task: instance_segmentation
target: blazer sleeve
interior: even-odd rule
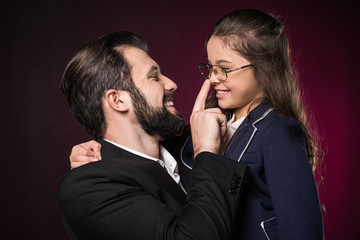
[[[60,205],[65,218],[71,227],[76,233],[79,239],[152,239],[156,240],[163,239],[205,239],[209,240],[216,239],[230,239],[234,217],[239,201],[241,191],[247,171],[246,165],[206,152],[202,152],[194,160],[194,166],[191,176],[191,181],[186,202],[181,211],[177,213],[162,201],[155,198],[149,193],[144,191],[139,184],[129,177],[118,172],[91,166],[87,167],[86,171],[82,171],[81,167],[71,171],[65,178],[60,186],[58,196]]]
[[[275,122],[268,127],[263,139],[264,165],[265,173],[269,190],[278,224],[278,239],[305,239],[309,240],[316,239],[323,239],[323,232],[321,208],[319,202],[316,185],[307,152],[307,142],[305,134],[301,126],[295,121],[287,119],[283,119]]]

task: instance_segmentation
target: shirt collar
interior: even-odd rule
[[[103,139],[106,141],[116,146],[134,154],[150,160],[158,162],[164,169],[165,167],[167,171],[174,180],[175,180],[178,184],[180,180],[180,176],[178,173],[178,167],[177,162],[173,156],[161,145],[160,146],[160,159],[155,158],[148,155],[132,149],[119,144],[118,144],[106,139]]]

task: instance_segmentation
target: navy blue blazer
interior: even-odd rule
[[[249,166],[250,170],[244,189],[242,201],[238,210],[236,226],[234,228],[233,239],[245,240],[280,239],[292,240],[297,239],[302,240],[323,239],[322,215],[316,186],[307,151],[307,139],[302,127],[297,121],[283,117],[274,110],[269,102],[263,102],[250,112],[231,138],[225,151],[224,156],[231,159],[245,163]],[[192,163],[192,144],[190,136],[181,152],[182,161],[191,169]]]

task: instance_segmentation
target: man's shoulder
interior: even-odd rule
[[[72,209],[71,204],[76,202],[77,206],[81,208],[81,202],[97,199],[101,195],[108,195],[114,192],[126,191],[126,189],[134,187],[139,187],[137,183],[139,178],[144,178],[144,172],[132,164],[130,159],[119,158],[115,159],[103,158],[102,160],[90,163],[71,170],[66,174],[59,185],[57,194],[60,206],[67,206],[67,209]]]
[[[91,188],[91,186],[100,182],[107,181],[118,181],[130,173],[134,171],[134,165],[136,161],[136,157],[124,150],[119,148],[113,148],[105,144],[102,144],[102,160],[94,162],[88,163],[79,167],[73,169],[66,173],[61,182],[59,186],[59,194],[66,194],[72,192],[74,193],[80,189],[84,189]]]
[[[91,177],[95,178],[104,175],[111,175],[113,174],[117,176],[127,172],[131,169],[135,168],[145,160],[140,157],[125,150],[116,147],[112,149],[108,149],[108,147],[103,144],[102,149],[102,159],[99,161],[91,162],[78,167],[71,170],[66,174],[63,180],[70,179],[81,179],[85,176],[88,176],[84,179],[90,180]]]
[[[82,166],[73,169],[66,173],[61,182],[59,188],[59,193],[64,192],[72,191],[72,190],[76,191],[77,188],[83,188],[89,186],[101,178],[105,178],[111,176],[115,168],[112,166],[111,161],[105,158],[100,161],[88,163]]]
[[[71,170],[65,175],[60,185],[60,189],[64,188],[69,189],[82,187],[83,188],[89,188],[93,185],[99,182],[126,182],[132,179],[144,177],[147,172],[155,167],[158,167],[158,163],[135,154],[111,144],[103,140],[98,142],[102,145],[101,156],[102,154],[102,160],[89,163]]]

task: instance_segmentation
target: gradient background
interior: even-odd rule
[[[163,73],[178,83],[176,105],[181,114],[188,114],[203,80],[196,67],[197,63],[207,61],[204,49],[204,40],[217,20],[230,11],[239,8],[256,8],[280,15],[287,28],[302,86],[306,94],[306,100],[323,137],[323,146],[326,152],[321,174],[326,178],[320,187],[321,201],[325,204],[327,211],[324,217],[326,239],[355,239],[359,234],[359,169],[358,144],[359,126],[358,122],[359,72],[359,17],[355,7],[349,0],[339,1],[335,4],[330,1],[247,0],[241,1],[114,1],[64,1],[3,1],[0,8],[1,36],[0,50],[1,54],[1,131],[3,135],[1,141],[2,165],[1,178],[2,230],[0,234],[2,239],[66,239],[57,202],[57,187],[69,167],[68,157],[72,146],[90,138],[72,115],[58,86],[66,63],[78,48],[101,35],[118,30],[128,30],[143,36],[149,43],[151,56],[160,64]]]

